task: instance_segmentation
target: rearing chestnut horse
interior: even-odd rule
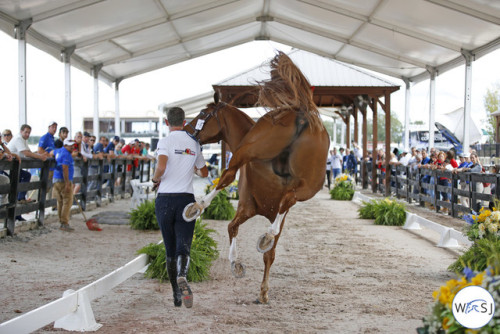
[[[184,209],[184,219],[191,220],[199,216],[218,192],[232,183],[239,168],[240,174],[238,189],[239,193],[239,202],[235,217],[228,226],[230,246],[229,257],[234,275],[240,277],[244,275],[244,267],[238,259],[236,247],[236,238],[239,226],[250,218],[258,214],[268,218],[272,224],[268,232],[261,236],[258,242],[257,249],[264,254],[265,269],[258,302],[268,303],[269,271],[275,257],[275,249],[282,230],[286,214],[297,201],[305,201],[311,198],[322,188],[324,181],[324,172],[329,144],[329,138],[312,98],[312,92],[309,82],[286,54],[279,52],[271,61],[271,80],[260,83],[260,92],[258,104],[270,108],[270,111],[260,118],[256,123],[239,109],[218,101],[210,104],[190,123],[186,125],[184,129],[195,136],[201,144],[217,142],[224,139],[233,153],[228,169],[224,171],[216,188],[202,199],[200,203],[194,203]]]

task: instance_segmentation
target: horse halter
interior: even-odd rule
[[[214,116],[217,121],[218,124],[220,129],[222,128],[220,121],[218,117],[217,112],[222,108],[226,106],[226,102],[219,102],[216,106],[214,110],[211,112],[205,112],[208,108],[201,110],[195,127],[190,123],[186,124],[194,131],[190,135],[199,142],[198,133],[202,130],[205,123],[207,121],[213,116]]]

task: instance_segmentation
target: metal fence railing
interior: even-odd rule
[[[43,225],[44,220],[45,208],[56,206],[56,200],[47,195],[52,185],[52,180],[49,180],[50,171],[55,165],[54,159],[49,159],[45,161],[27,158],[23,158],[20,164],[17,160],[10,161],[0,160],[0,169],[8,174],[9,183],[0,185],[0,196],[2,200],[0,204],[0,226],[7,228],[7,235],[14,235],[15,216],[32,212],[36,212],[37,221],[38,225]],[[110,159],[89,159],[85,161],[79,158],[74,158],[75,168],[79,168],[82,176],[74,176],[73,184],[81,184],[80,191],[74,195],[75,200],[79,201],[84,211],[88,202],[95,201],[99,206],[103,197],[109,197],[112,202],[117,194],[124,197],[125,193],[133,193],[130,184],[130,179],[138,179],[142,182],[149,181],[152,174],[154,161],[140,159],[136,161],[122,158]],[[40,176],[29,182],[19,182],[20,169],[30,170]],[[22,204],[17,201],[18,193],[25,191],[36,194],[33,202]]]

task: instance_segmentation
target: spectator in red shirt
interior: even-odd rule
[[[140,141],[136,138],[135,140],[124,146],[123,146],[122,150],[122,154],[126,155],[129,159],[135,158],[133,162],[135,167],[137,168],[139,164],[138,161],[140,156],[141,157],[140,145]],[[131,165],[127,165],[127,171],[131,171],[132,167]]]

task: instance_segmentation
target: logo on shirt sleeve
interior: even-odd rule
[[[195,151],[192,150],[188,148],[184,149],[186,150],[175,150],[175,154],[188,155],[192,155],[192,156],[196,155]]]

